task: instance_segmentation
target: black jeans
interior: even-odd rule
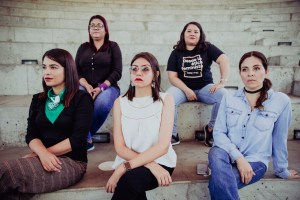
[[[147,200],[146,193],[146,191],[151,190],[159,186],[156,178],[155,177],[148,168],[147,168],[143,166],[131,170],[127,172],[122,176],[117,184],[117,186],[113,195],[112,200]],[[170,168],[162,165],[161,166],[165,169],[172,175],[174,168]]]

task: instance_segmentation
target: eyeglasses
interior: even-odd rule
[[[142,73],[145,74],[149,73],[151,71],[151,67],[147,65],[144,65],[140,67],[134,65],[130,67],[130,70],[132,74],[136,75],[139,70],[141,70]]]
[[[103,29],[104,27],[104,25],[103,24],[99,24],[95,25],[96,24],[92,24],[88,26],[90,27],[88,28],[93,29]]]

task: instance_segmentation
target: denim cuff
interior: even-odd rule
[[[232,162],[235,162],[237,158],[238,158],[243,156],[239,150],[235,149],[231,151],[230,150],[229,155],[230,157]]]
[[[288,169],[286,169],[280,172],[275,171],[275,175],[281,178],[286,179],[290,176],[291,176],[291,174]]]

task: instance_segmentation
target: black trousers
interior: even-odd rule
[[[113,195],[112,200],[147,200],[146,193],[146,191],[151,190],[159,186],[156,178],[155,177],[148,168],[147,168],[143,166],[131,170],[127,172],[122,176],[117,184],[117,186]],[[162,165],[161,166],[165,169],[172,175],[174,168],[170,168]]]

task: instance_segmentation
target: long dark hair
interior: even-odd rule
[[[263,82],[263,86],[261,91],[260,94],[259,98],[258,98],[256,103],[255,108],[262,109],[263,109],[263,105],[262,104],[268,97],[268,91],[272,86],[272,82],[267,78],[265,78]],[[268,70],[268,62],[265,56],[260,52],[256,51],[252,51],[244,54],[241,58],[239,62],[239,70],[241,73],[241,65],[245,59],[251,57],[255,57],[261,60],[263,66],[266,71]]]
[[[130,65],[132,65],[134,61],[138,59],[139,58],[143,58],[149,62],[151,66],[153,73],[153,80],[155,87],[153,88],[152,86],[152,93],[153,101],[159,100],[160,98],[159,94],[160,90],[161,78],[161,74],[159,69],[159,65],[157,59],[151,53],[147,52],[142,52],[137,54],[133,57],[133,58]],[[132,101],[135,96],[135,86],[132,86],[130,83],[127,91],[124,96],[127,96],[130,101]]]
[[[42,60],[46,57],[58,63],[64,68],[65,78],[64,83],[65,81],[65,92],[63,100],[63,103],[65,107],[69,107],[71,101],[74,96],[78,90],[79,88],[79,81],[77,72],[76,67],[76,65],[72,56],[69,52],[63,49],[55,48],[57,49],[52,49],[48,51],[43,55]],[[47,97],[48,90],[52,88],[48,86],[47,86],[44,80],[45,79],[42,79],[43,91],[40,96],[41,99],[45,100]]]
[[[91,44],[96,48],[94,44],[93,38],[91,37],[90,32],[90,27],[89,27],[92,20],[94,19],[98,19],[102,21],[105,29],[105,33],[104,42],[100,49],[99,48],[100,53],[101,51],[105,51],[108,48],[109,44],[109,31],[106,19],[103,16],[99,15],[95,15],[91,17],[89,21],[88,27],[89,39],[90,44]]]
[[[184,34],[188,26],[192,24],[193,25],[197,26],[200,31],[200,36],[199,41],[195,48],[197,50],[201,52],[207,49],[209,42],[206,41],[206,36],[201,25],[197,22],[193,22],[195,21],[191,22],[190,22],[185,25],[180,35],[180,39],[177,43],[177,44],[173,46],[173,49],[184,50],[186,50],[186,44],[184,38]]]

